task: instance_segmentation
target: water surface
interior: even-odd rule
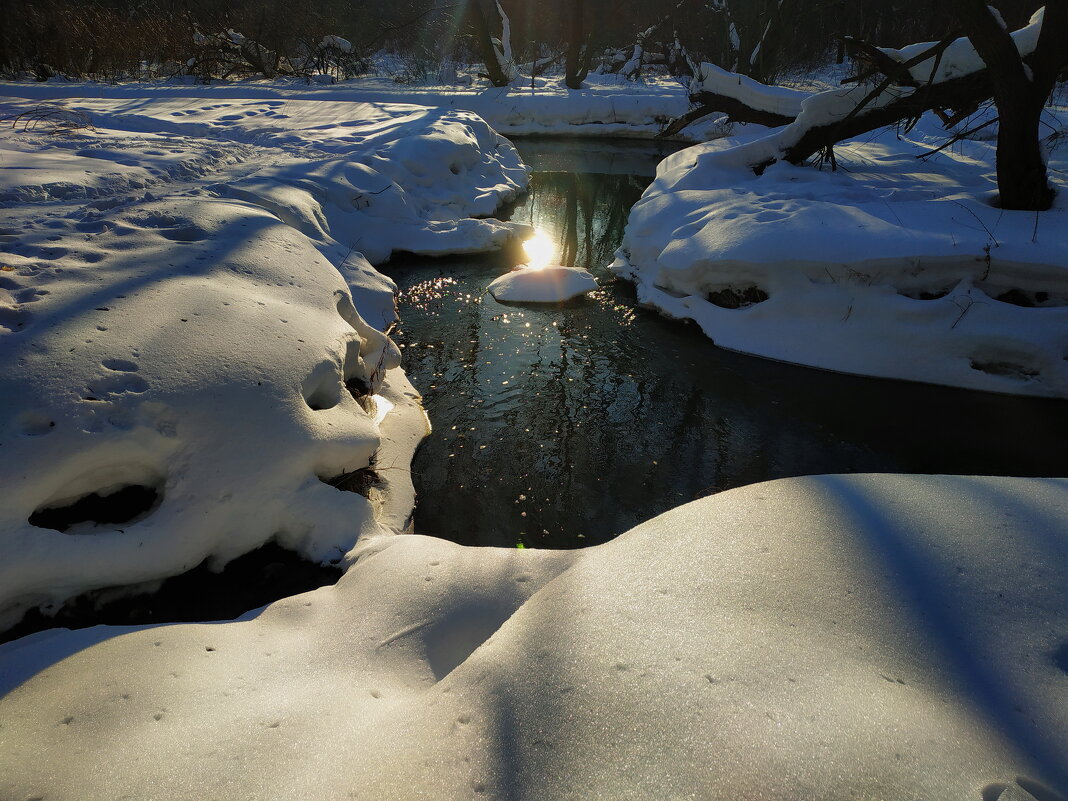
[[[636,305],[633,288],[605,270],[622,237],[628,211],[650,181],[662,152],[642,143],[518,141],[519,152],[534,168],[529,195],[516,205],[511,218],[531,224],[556,246],[556,261],[590,268],[602,285],[596,293],[567,305],[523,306],[498,304],[485,290],[490,281],[513,266],[504,256],[400,260],[386,267],[399,286],[402,323],[393,336],[403,349],[405,370],[422,395],[435,430],[416,453],[413,470],[418,496],[415,530],[467,544],[567,548],[603,542],[674,506],[712,493],[773,478],[823,473],[890,472],[1068,476],[1068,402],[1024,399],[894,381],[844,376],[719,350],[693,325],[668,320]]]

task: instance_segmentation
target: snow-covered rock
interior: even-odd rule
[[[499,301],[526,303],[546,303],[567,301],[596,289],[598,285],[593,275],[583,268],[559,266],[531,267],[520,264],[517,268],[493,280],[488,287],[488,291]]]
[[[395,318],[392,282],[371,267],[397,248],[432,254],[498,248],[524,227],[469,217],[489,214],[523,187],[527,175],[512,146],[471,113],[347,103],[69,100],[69,106],[92,114],[96,130],[59,134],[9,132],[1,141],[0,200],[5,206],[0,242],[0,404],[5,411],[0,443],[7,467],[0,488],[0,628],[9,625],[29,606],[49,607],[84,590],[152,581],[190,569],[207,558],[219,565],[272,539],[318,561],[340,561],[361,535],[403,529],[414,498],[406,466],[427,425],[416,393],[398,368],[400,351],[381,331]],[[324,480],[382,464],[382,495],[369,498],[336,489]],[[83,512],[85,523],[57,523],[57,508]]]
[[[0,798],[87,801],[120,798],[334,799],[567,799],[732,798],[791,800],[1054,798],[1068,786],[1068,484],[1065,480],[888,476],[823,476],[758,484],[679,507],[598,548],[567,552],[466,548],[424,536],[389,536],[362,541],[339,585],[283,600],[234,623],[46,632],[0,647],[0,787]]]
[[[929,114],[909,135],[886,130],[835,146],[839,171],[775,162],[757,177],[750,166],[776,156],[794,126],[694,146],[666,158],[640,202],[633,207],[614,270],[637,283],[639,300],[673,317],[692,319],[721,347],[786,361],[844,372],[1027,395],[1068,397],[1068,211],[1068,192],[1061,191],[1053,209],[1041,213],[999,210],[990,203],[997,193],[993,141],[964,140],[922,161],[917,156],[944,143],[948,135]],[[1051,178],[1057,182],[1068,164],[1063,148],[1051,155]],[[803,115],[825,113],[825,105],[805,103]],[[1067,122],[1064,108],[1049,113]],[[834,101],[833,91],[813,96]]]

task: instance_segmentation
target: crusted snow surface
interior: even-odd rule
[[[997,209],[993,141],[967,139],[923,161],[915,157],[944,143],[948,134],[928,115],[909,135],[888,130],[836,146],[838,171],[777,162],[757,176],[750,166],[778,155],[794,124],[768,134],[748,134],[692,147],[669,156],[658,168],[657,178],[631,212],[624,242],[613,268],[637,284],[640,301],[674,317],[695,320],[720,347],[837,371],[1026,395],[1068,397],[1068,217],[1068,194],[1062,189],[1052,210],[1039,213]],[[1068,163],[1063,147],[1050,156],[1050,177],[1058,184]],[[1063,127],[1068,113],[1054,108],[1047,121]]]
[[[532,267],[520,264],[517,268],[493,280],[488,286],[488,290],[498,301],[521,302],[559,302],[566,301],[598,288],[596,280],[587,270],[581,268],[560,266]]]
[[[67,106],[90,112],[95,129],[63,133],[9,130],[0,140],[0,194],[4,220],[0,238],[0,404],[5,412],[0,440],[6,467],[0,490],[0,627],[9,625],[30,605],[50,606],[87,589],[149,581],[185,571],[208,557],[219,565],[272,539],[317,561],[339,561],[362,535],[404,528],[414,497],[406,466],[427,425],[417,394],[398,369],[399,351],[383,331],[394,318],[393,283],[370,266],[400,249],[434,254],[498,248],[520,229],[512,224],[476,219],[517,195],[527,175],[513,147],[471,113],[402,106],[306,101],[68,100]],[[380,487],[369,498],[323,483],[345,472],[380,467]],[[5,111],[28,107],[12,100]]]
[[[575,552],[468,548],[422,536],[369,538],[356,546],[353,564],[337,585],[280,601],[233,623],[46,632],[0,647],[0,797],[88,801],[121,797],[267,799],[603,798],[890,799],[1053,799],[1068,786],[1068,529],[1068,480],[854,475],[787,479],[734,490],[672,510],[603,546]]]

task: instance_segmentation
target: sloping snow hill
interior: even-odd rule
[[[403,529],[414,498],[406,466],[427,425],[416,393],[398,368],[400,352],[382,331],[394,320],[393,283],[370,266],[398,248],[427,254],[495,249],[516,235],[519,226],[471,217],[489,214],[525,186],[526,172],[512,146],[471,113],[351,103],[69,100],[66,106],[90,113],[96,128],[56,134],[16,126],[0,136],[0,202],[4,206],[0,248],[0,404],[5,411],[0,443],[7,467],[0,491],[0,626],[10,625],[27,606],[54,604],[90,588],[146,582],[183,572],[209,557],[219,565],[274,538],[314,560],[339,561],[362,534]],[[372,499],[339,490],[324,481],[378,465],[385,493]],[[9,114],[31,107],[12,101],[3,110]]]
[[[420,536],[370,538],[354,550],[355,563],[337,585],[275,603],[237,623],[46,632],[0,647],[0,722],[0,798],[84,801],[120,798],[338,799],[767,799],[901,799],[1050,801],[1068,782],[1068,480],[886,476],[823,476],[758,484],[679,507],[598,548],[568,552],[468,548]]]

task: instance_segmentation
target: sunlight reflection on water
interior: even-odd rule
[[[1068,419],[1061,404],[839,375],[762,360],[717,349],[700,331],[638,308],[631,285],[615,279],[606,268],[621,241],[627,214],[652,176],[657,156],[598,161],[599,172],[568,172],[565,145],[543,157],[529,154],[520,142],[523,158],[535,166],[530,195],[517,202],[512,219],[531,225],[552,247],[548,262],[588,268],[602,285],[582,299],[564,304],[501,305],[485,292],[489,282],[516,266],[503,255],[397,261],[386,268],[399,287],[400,324],[393,335],[404,354],[403,367],[423,398],[434,429],[417,454],[412,468],[418,494],[415,530],[472,545],[572,547],[602,542],[665,510],[706,494],[782,476],[853,472],[978,473],[1013,475],[1068,475],[1068,451],[1056,445],[1068,439]],[[589,145],[570,144],[573,166],[588,161]]]

